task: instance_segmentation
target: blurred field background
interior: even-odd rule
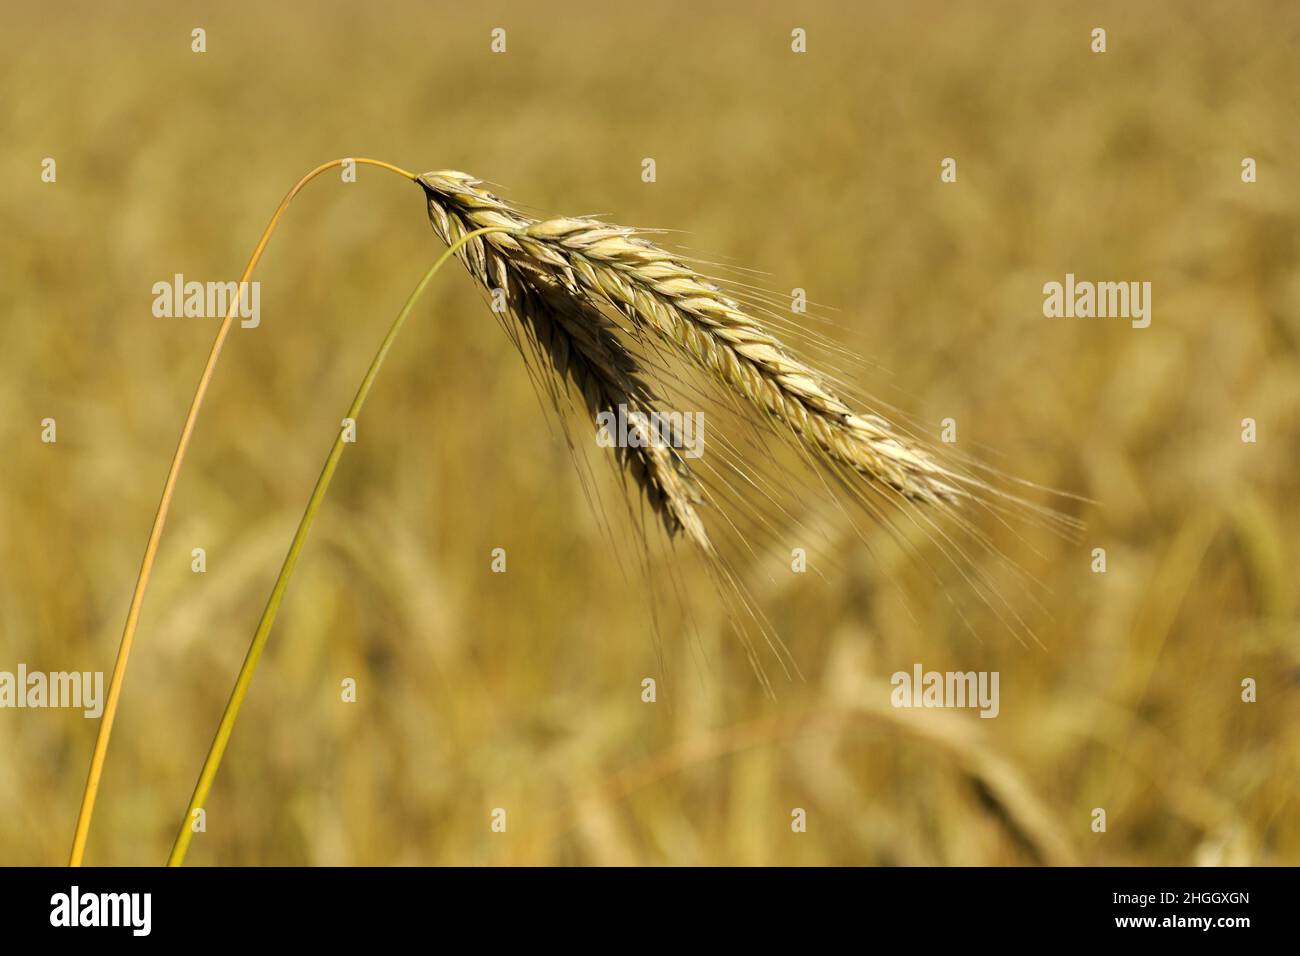
[[[1017,644],[947,571],[942,585],[885,539],[873,559],[845,527],[834,571],[782,577],[789,553],[759,553],[786,584],[756,593],[804,673],[766,697],[708,588],[692,588],[653,632],[638,571],[621,572],[514,350],[458,267],[440,275],[388,362],[299,568],[190,854],[192,864],[1300,864],[1300,621],[1297,617],[1300,472],[1300,11],[1290,3],[448,4],[11,4],[0,31],[3,343],[0,355],[0,669],[110,670],[150,519],[216,320],[153,318],[151,285],[171,278],[234,279],[281,195],[305,171],[335,156],[370,155],[413,169],[464,168],[535,209],[683,230],[682,243],[768,274],[765,284],[832,306],[843,340],[883,369],[859,382],[932,430],[955,417],[961,445],[1010,473],[1102,502],[1072,510],[1089,524],[1081,543],[987,527],[1042,593],[1008,592],[1044,646]],[[262,328],[233,332],[196,433],[142,619],[86,859],[91,864],[160,864],[319,464],[381,333],[439,248],[412,186],[364,167],[353,186],[326,175],[298,198],[260,267]],[[69,711],[0,711],[0,864],[64,863],[97,725]],[[1001,716],[890,710],[887,677],[918,662],[928,669],[1000,671]],[[1043,282],[1079,279],[1152,281],[1153,324],[1041,318]],[[509,573],[489,574],[491,548],[508,549]],[[339,681],[356,677],[360,701],[340,704]],[[208,573],[190,573],[190,548],[207,548]],[[957,185],[938,182],[945,156],[959,160]],[[493,807],[508,809],[508,833],[488,832]],[[657,704],[640,702],[645,676],[661,679]],[[1108,29],[1108,53],[1089,52],[1092,27]],[[1091,548],[1107,548],[1108,573],[1090,573]],[[489,31],[506,28],[508,53],[490,54]],[[1258,680],[1259,703],[1240,703],[1242,678]],[[39,181],[43,157],[57,158],[58,184]],[[1240,182],[1244,156],[1259,161],[1259,183]],[[808,54],[790,53],[792,28],[807,29]],[[44,417],[58,420],[58,444],[39,442]],[[193,27],[207,29],[208,53],[189,52]],[[1238,439],[1245,416],[1258,420],[1258,444]],[[1090,831],[1092,808],[1107,809],[1107,833]],[[658,182],[641,182],[642,158],[656,159]],[[791,833],[794,807],[808,811],[807,833]],[[973,638],[943,592],[970,612]]]

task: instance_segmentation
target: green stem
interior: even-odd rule
[[[234,297],[215,336],[188,410],[165,480],[136,581],[109,683],[77,819],[69,862],[69,867],[80,867],[83,861],[90,828],[125,676],[146,594],[178,480],[199,415],[237,311],[238,297]],[[280,222],[295,198],[310,182],[325,172],[349,162],[381,168],[399,174],[413,182],[419,181],[416,174],[380,160],[358,157],[351,159],[336,159],[316,167],[298,180],[282,200],[262,234],[240,278],[241,287],[252,275]]]
[[[289,581],[311,527],[316,517],[344,449],[344,433],[341,427],[308,502],[258,625],[213,739],[168,859],[168,866],[182,865],[193,834],[192,823],[195,811],[205,803],[269,635]],[[438,271],[453,254],[472,239],[488,234],[513,231],[511,227],[493,226],[471,231],[452,244],[429,269],[415,287],[389,329],[358,388],[346,418],[355,421],[390,349],[416,302]]]

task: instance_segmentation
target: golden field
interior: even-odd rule
[[[458,265],[441,272],[388,361],[307,546],[190,853],[190,864],[1105,864],[1300,864],[1300,108],[1300,13],[1292,3],[276,4],[7,5],[0,37],[4,257],[0,257],[0,669],[110,670],[162,481],[217,320],[154,317],[152,285],[175,276],[234,280],[281,195],[306,171],[337,156],[374,156],[408,168],[469,170],[538,214],[589,214],[665,230],[700,256],[756,270],[777,295],[799,286],[836,321],[830,333],[871,364],[856,380],[936,437],[945,417],[959,422],[959,447],[1012,475],[1089,499],[1051,501],[1087,523],[1078,542],[976,516],[1008,561],[968,551],[1042,642],[1018,641],[922,535],[915,556],[869,525],[865,543],[832,513],[819,516],[833,559],[798,577],[779,548],[736,556],[802,675],[766,654],[767,695],[706,582],[664,601],[662,582],[701,576],[680,546],[638,567],[635,545],[614,545],[516,351]],[[163,862],[226,697],[321,461],[381,334],[440,248],[416,189],[365,167],[353,185],[326,174],[296,199],[259,268],[261,327],[231,333],[184,469],[131,661],[87,855],[92,865]],[[0,865],[65,862],[97,725],[76,710],[0,710]],[[914,666],[1000,673],[1000,715],[892,709],[888,679]],[[1042,317],[1043,285],[1065,277],[1152,283],[1152,323]],[[598,469],[602,499],[614,519],[621,484]],[[942,158],[957,158],[958,182],[939,182]],[[192,548],[206,549],[207,573],[191,572]],[[508,551],[508,573],[490,572],[496,547]],[[793,28],[807,30],[807,53],[790,51]],[[1096,26],[1107,29],[1107,52],[1088,49]],[[1258,182],[1241,182],[1243,158],[1257,160]],[[641,701],[643,678],[659,681],[656,703]],[[490,831],[493,809],[508,810],[507,832]],[[357,703],[339,700],[346,677],[358,681]],[[506,29],[506,53],[489,50],[494,27]],[[191,52],[193,28],[206,29],[207,52]],[[41,181],[43,158],[57,160],[57,182]],[[1258,701],[1242,702],[1242,679],[1257,681]]]

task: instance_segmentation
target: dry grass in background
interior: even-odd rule
[[[212,321],[152,318],[149,287],[173,274],[228,279],[283,189],[322,159],[362,152],[418,168],[465,168],[504,184],[532,210],[589,212],[676,230],[702,255],[768,270],[764,284],[834,306],[844,344],[882,367],[859,383],[929,427],[956,417],[963,446],[1011,473],[1098,499],[1082,546],[989,523],[984,529],[1047,593],[1017,606],[1046,646],[1017,644],[949,567],[942,583],[883,532],[864,545],[847,527],[823,575],[786,575],[787,554],[762,552],[752,568],[782,583],[757,595],[804,673],[767,700],[709,591],[693,589],[650,629],[638,570],[615,563],[563,443],[546,426],[528,378],[468,278],[445,272],[394,356],[306,552],[190,857],[194,863],[1296,863],[1300,858],[1296,541],[1300,407],[1296,56],[1300,18],[1284,3],[1217,12],[1155,2],[1073,10],[1026,4],[721,8],[669,4],[633,15],[616,7],[313,6],[311,15],[246,6],[10,9],[3,34],[3,282],[5,348],[0,354],[0,668],[108,669],[182,406],[211,339]],[[159,863],[296,518],[374,338],[438,248],[402,182],[363,171],[356,185],[323,182],[296,204],[261,267],[263,328],[233,334],[183,476],[128,679],[87,862]],[[55,863],[65,858],[94,726],[71,712],[0,712],[0,863]],[[920,660],[927,668],[1001,671],[999,719],[882,709],[888,674]],[[1153,281],[1153,327],[1041,318],[1041,284],[1065,274]],[[639,702],[642,677],[663,676],[658,705]],[[1088,29],[1107,26],[1111,52],[1087,53]],[[941,157],[959,158],[959,184],[938,184]],[[509,834],[488,833],[490,808],[510,809]],[[508,548],[509,574],[487,573],[491,548]],[[1259,680],[1259,704],[1237,702],[1241,677]],[[508,28],[507,55],[487,52],[491,27]],[[341,677],[358,678],[359,703],[338,703]],[[809,55],[788,52],[794,25],[809,30]],[[1239,161],[1258,158],[1260,183],[1240,184]],[[39,183],[42,157],[58,158],[59,184]],[[1237,440],[1244,416],[1260,421],[1258,445]],[[189,53],[189,29],[207,28],[209,53]],[[44,416],[59,420],[58,445],[37,441]],[[809,833],[790,833],[790,808],[809,810]],[[1094,546],[1108,548],[1108,574],[1088,573]],[[193,546],[208,549],[208,574],[188,570]],[[1087,828],[1094,806],[1110,814],[1105,836]],[[657,159],[658,183],[640,182],[642,157]]]

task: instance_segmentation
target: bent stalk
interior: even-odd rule
[[[112,673],[84,790],[68,866],[81,866],[129,658],[144,599],[180,472],[200,410],[237,310],[239,297],[235,296],[218,330],[192,400],[169,468],[137,578]],[[342,158],[322,164],[305,175],[285,195],[262,234],[239,280],[241,285],[248,281],[290,203],[307,184],[318,176],[349,161],[385,169],[416,182],[416,175],[397,166],[369,158]]]
[[[194,812],[205,803],[269,635],[292,573],[324,498],[345,446],[343,429],[339,430],[298,526],[223,713],[168,859],[168,866],[182,865],[193,835],[192,823]],[[462,236],[447,249],[427,271],[413,290],[385,336],[358,389],[346,418],[356,421],[387,354],[419,297],[439,270],[462,246],[476,238],[491,233],[516,231],[509,227],[496,226],[477,229]]]

